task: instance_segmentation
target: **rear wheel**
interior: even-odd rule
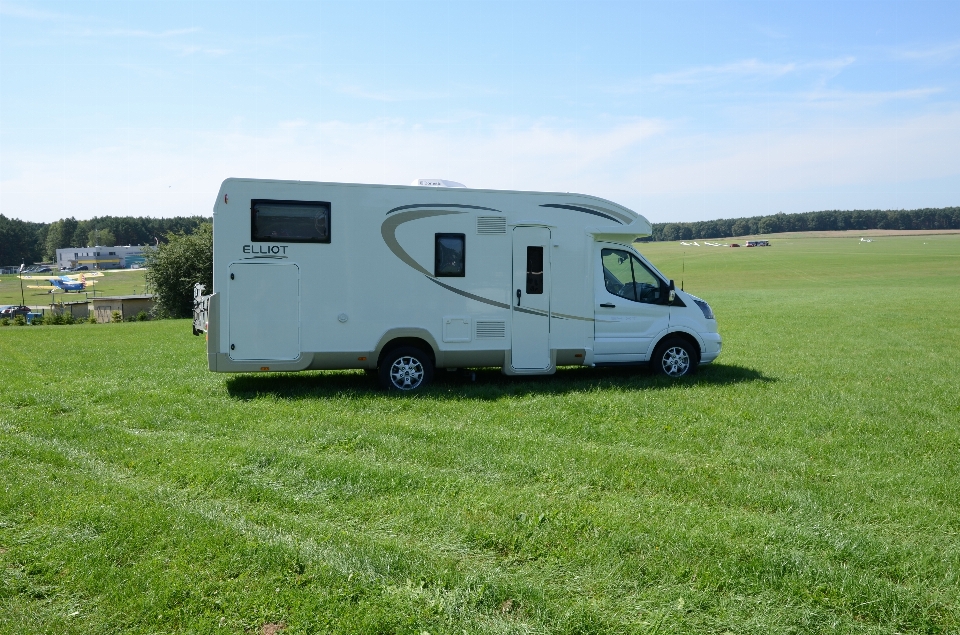
[[[651,360],[651,364],[655,372],[673,378],[677,378],[689,375],[695,372],[698,364],[698,357],[696,349],[687,341],[681,338],[673,337],[665,340],[658,345]]]
[[[429,354],[416,347],[401,347],[391,351],[384,356],[379,367],[379,382],[384,389],[405,392],[412,392],[422,390],[432,381],[434,372],[433,362]]]

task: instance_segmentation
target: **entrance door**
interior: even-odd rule
[[[230,266],[229,292],[229,357],[234,360],[292,360],[300,357],[299,318],[300,299],[299,294],[299,266],[291,264],[235,263]]]
[[[666,285],[634,255],[622,246],[600,243],[595,246],[596,279],[595,288],[595,329],[594,358],[597,363],[640,362],[648,359],[653,338],[669,326],[670,307],[666,303]]]
[[[511,295],[512,305],[512,367],[516,370],[546,370],[550,365],[549,337],[550,327],[550,296],[551,290],[550,265],[550,229],[542,227],[516,227],[513,233],[513,287]]]

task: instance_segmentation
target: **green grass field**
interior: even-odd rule
[[[567,369],[550,378],[518,379],[480,371],[475,384],[448,378],[415,399],[382,394],[362,372],[227,376],[206,372],[203,339],[192,337],[188,321],[0,328],[0,631],[7,633],[263,633],[412,633],[957,633],[960,620],[960,235],[876,239],[782,239],[769,248],[739,250],[659,244],[639,246],[664,272],[713,305],[724,337],[724,355],[690,379],[671,384],[644,371]]]
[[[98,296],[125,295],[144,292],[145,284],[145,269],[135,270],[112,271],[106,272],[103,277],[90,278],[97,283],[93,286]],[[18,275],[0,275],[0,305],[21,304],[21,290]],[[47,289],[29,289],[30,285],[41,286],[47,284],[43,281],[33,280],[24,280],[23,297],[27,306],[42,306],[51,304],[52,297]],[[55,295],[55,302],[68,302],[83,301],[93,296],[93,291],[63,293],[58,291]],[[78,275],[73,273],[50,272],[43,274],[24,274],[39,276],[68,275]]]

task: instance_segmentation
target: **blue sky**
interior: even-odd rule
[[[454,179],[472,187],[575,191],[607,197],[660,222],[827,209],[943,207],[960,203],[960,2],[496,2],[282,2],[143,1],[75,2],[0,2],[0,214],[37,221],[108,214],[166,216],[210,213],[221,180],[232,176],[404,184],[423,177]]]

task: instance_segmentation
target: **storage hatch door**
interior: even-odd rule
[[[300,298],[299,267],[293,264],[235,263],[230,266],[229,285],[229,357],[234,360],[294,360],[300,357]]]

